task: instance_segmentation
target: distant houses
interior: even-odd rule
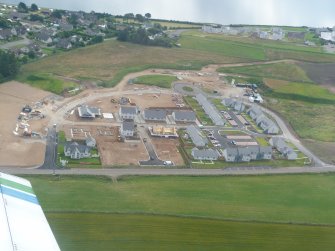
[[[219,126],[223,126],[225,125],[225,121],[224,120],[219,113],[214,107],[213,104],[211,104],[203,94],[198,94],[196,97],[197,102],[198,100],[199,105],[201,105],[207,115],[208,115],[215,125]]]
[[[250,146],[246,147],[229,147],[225,149],[224,149],[223,153],[224,159],[225,157],[226,162],[249,162],[253,160],[268,160],[272,159],[272,147],[270,146]]]
[[[272,146],[278,150],[286,159],[291,160],[296,160],[298,156],[296,152],[290,147],[287,144],[283,138],[279,137],[272,137],[269,142]]]
[[[208,139],[202,135],[202,133],[196,126],[192,125],[188,126],[186,131],[187,133],[190,137],[192,141],[196,147],[205,147],[208,143]]]
[[[278,126],[270,119],[265,115],[264,114],[260,108],[256,106],[252,106],[247,112],[250,116],[256,123],[257,125],[261,127],[265,134],[278,134],[279,132],[280,131]]]

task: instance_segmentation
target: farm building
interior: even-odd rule
[[[124,120],[121,125],[120,130],[120,132],[121,136],[126,137],[130,137],[134,136],[135,130],[135,124],[133,120]]]
[[[119,110],[119,115],[121,119],[130,119],[134,120],[138,112],[138,110],[136,106],[121,106]]]
[[[66,157],[70,157],[72,159],[77,159],[88,158],[91,156],[90,151],[90,147],[89,147],[85,145],[78,144],[77,142],[73,142],[69,143],[64,146],[64,153]]]
[[[193,148],[191,153],[194,159],[199,160],[210,160],[215,161],[213,160],[218,160],[219,156],[220,156],[218,152],[216,150],[212,149],[203,149],[199,150],[198,148]]]
[[[78,108],[78,113],[80,118],[88,118],[93,119],[97,117],[99,117],[103,114],[101,114],[101,110],[99,108],[86,106],[81,106],[79,107]]]
[[[167,114],[166,110],[160,109],[146,109],[144,112],[144,119],[150,121],[166,121],[166,118]]]
[[[225,122],[219,113],[214,107],[207,99],[203,94],[199,94],[195,97],[198,102],[202,107],[207,115],[208,115],[215,125],[222,126],[226,125],[225,124]]]
[[[174,111],[172,114],[173,117],[176,122],[182,122],[189,123],[194,122],[196,121],[196,117],[195,112],[191,111]]]
[[[253,160],[268,160],[272,159],[272,148],[270,147],[254,146],[249,146],[247,147],[230,147],[226,148],[223,152],[223,156],[227,162],[249,162]]]
[[[296,160],[298,156],[296,152],[290,147],[287,144],[283,138],[279,137],[274,137],[270,139],[269,143],[281,153],[283,154],[283,156],[289,160]]]
[[[157,137],[172,138],[176,138],[178,137],[177,130],[175,127],[170,127],[156,126],[152,126],[154,127],[149,127],[149,129],[151,136]]]
[[[193,142],[195,146],[200,147],[205,147],[208,143],[208,142],[207,138],[203,136],[201,132],[196,126],[192,125],[191,125],[187,127],[187,134],[189,135]]]

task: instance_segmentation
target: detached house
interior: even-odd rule
[[[126,137],[130,137],[134,136],[135,130],[135,125],[133,120],[126,120],[124,121],[123,121],[120,128],[120,132],[121,136]]]
[[[91,156],[90,151],[91,148],[85,145],[81,145],[76,142],[71,142],[73,143],[69,143],[64,146],[64,154],[66,157],[70,157],[72,159],[77,159],[88,158]]]
[[[121,106],[119,110],[119,114],[120,118],[124,120],[125,119],[129,119],[134,120],[138,112],[138,110],[136,106]]]
[[[101,110],[99,108],[86,106],[80,106],[82,107],[78,107],[78,113],[80,118],[86,118],[93,119],[97,117],[101,117]]]

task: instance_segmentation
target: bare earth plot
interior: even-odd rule
[[[0,155],[1,165],[8,166],[32,166],[41,164],[44,160],[45,146],[42,142],[30,139],[24,139],[14,135],[13,130],[15,129],[17,118],[23,106],[40,100],[50,95],[50,93],[40,90],[18,82],[9,82],[0,85],[0,114],[1,118],[0,129]],[[48,118],[38,121],[29,121],[31,131],[32,130],[41,132],[47,126]]]
[[[175,165],[179,166],[184,165],[184,162],[182,157],[179,152],[177,147],[179,146],[179,140],[177,139],[171,139],[155,138],[151,138],[151,142],[152,142],[155,148],[156,152],[158,156],[161,160],[168,160],[172,161]]]

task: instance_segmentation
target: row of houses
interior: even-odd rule
[[[189,136],[191,139],[193,143],[196,147],[205,147],[208,143],[208,139],[202,134],[201,130],[196,127],[197,126],[191,125],[187,127],[186,131]]]
[[[225,157],[226,162],[249,162],[253,160],[271,160],[272,158],[272,147],[270,146],[250,146],[246,147],[229,147],[225,149],[224,149],[223,153],[224,159]]]
[[[225,122],[219,113],[214,107],[213,104],[211,104],[203,94],[199,94],[195,97],[196,99],[200,106],[201,105],[205,112],[213,122],[215,125],[220,126],[224,126],[225,124]]]
[[[280,130],[279,129],[279,128],[272,120],[268,118],[258,106],[252,106],[251,108],[247,110],[247,114],[251,115],[250,116],[261,129],[267,134],[278,134]]]
[[[200,160],[217,161],[220,156],[219,152],[216,150],[210,148],[208,149],[203,149],[193,148],[191,153],[192,157],[196,160]]]
[[[272,146],[278,150],[286,159],[291,160],[296,160],[298,156],[296,152],[290,147],[287,144],[283,138],[279,137],[272,137],[269,142]]]
[[[165,109],[151,109],[149,108],[144,110],[143,115],[144,119],[147,121],[165,122],[168,115],[168,111]],[[192,111],[184,110],[186,111],[174,111],[172,112],[172,116],[176,122],[192,123],[196,121],[196,116],[194,112]],[[121,106],[119,110],[119,117],[122,119],[135,119],[136,116],[140,113],[138,108],[135,106]]]
[[[243,102],[241,101],[230,98],[224,98],[221,103],[227,107],[231,107],[232,108],[236,111],[240,113],[244,112],[245,108],[245,106]]]

